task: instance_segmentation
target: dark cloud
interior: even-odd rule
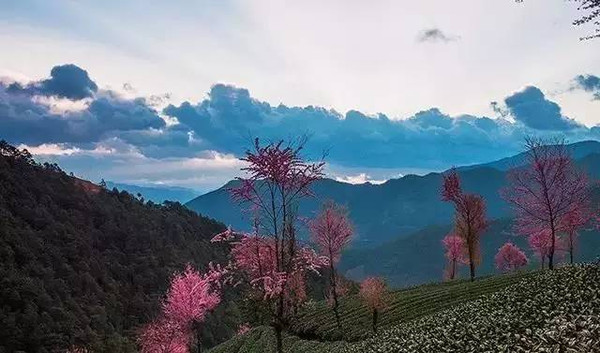
[[[156,111],[147,105],[144,99],[127,100],[107,91],[102,97],[98,97],[80,110],[57,113],[53,112],[51,107],[36,100],[34,95],[28,90],[15,90],[14,85],[7,87],[0,83],[0,137],[12,142],[33,144],[65,142],[81,143],[96,142],[103,138],[113,136],[118,132],[138,130],[157,129],[165,127],[165,121],[158,116]]]
[[[458,38],[448,35],[438,28],[430,28],[432,29],[427,29],[423,31],[419,34],[417,38],[418,42],[447,42],[454,41]]]
[[[91,80],[87,72],[76,65],[70,64],[66,64],[53,67],[50,74],[50,78],[28,84],[24,86],[18,83],[13,83],[8,87],[8,91],[12,93],[17,93],[21,92],[33,95],[53,96],[75,100],[91,97],[97,92],[98,88],[95,82]]]
[[[73,103],[85,103],[83,109],[58,114],[37,97],[31,88],[10,88],[0,84],[0,137],[15,143],[34,145],[45,143],[57,143],[88,150],[98,146],[127,151],[160,161],[175,158],[199,157],[210,150],[240,156],[256,136],[264,140],[289,139],[305,133],[310,139],[306,152],[309,157],[320,157],[323,151],[328,151],[328,163],[349,168],[406,168],[428,170],[487,161],[503,157],[520,149],[524,135],[553,134],[558,130],[572,141],[598,136],[597,127],[592,131],[562,116],[559,105],[546,99],[541,91],[533,86],[506,98],[506,110],[517,122],[469,115],[451,116],[436,108],[421,111],[406,119],[391,119],[383,114],[369,115],[353,110],[343,114],[333,110],[313,106],[292,107],[281,104],[274,106],[253,98],[246,89],[219,84],[212,87],[206,99],[196,103],[187,102],[167,106],[161,113],[177,120],[176,124],[167,126],[154,107],[154,99],[126,99],[110,91],[97,90],[88,100]]]
[[[511,115],[518,121],[531,128],[541,130],[554,130],[556,131],[573,129],[579,126],[575,121],[562,115],[560,106],[546,98],[541,90],[536,87],[530,86],[523,90],[515,93],[505,99],[505,103]]]
[[[595,100],[600,100],[600,77],[593,75],[578,75],[575,80],[577,87],[593,94]]]
[[[391,120],[385,115],[368,116],[358,111],[350,111],[343,115],[335,111],[311,106],[305,107],[271,106],[250,97],[247,90],[218,84],[212,88],[208,98],[196,104],[185,102],[178,106],[168,106],[163,113],[178,119],[180,123],[194,132],[194,136],[208,148],[240,155],[250,143],[253,135],[266,139],[277,139],[306,134],[310,137],[308,153],[316,157],[324,150],[329,151],[328,159],[334,163],[356,166],[405,166],[417,164],[435,169],[450,160],[458,164],[502,156],[506,153],[498,146],[503,139],[513,142],[512,131],[506,136],[498,136],[506,133],[499,130],[496,120],[470,116],[450,117],[436,108],[420,112],[405,120]],[[467,145],[462,141],[471,141]]]

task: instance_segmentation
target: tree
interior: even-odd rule
[[[541,264],[541,268],[544,269],[546,259],[548,256],[552,244],[551,235],[550,231],[544,230],[539,230],[531,233],[528,237],[528,242],[530,247],[539,258]]]
[[[375,333],[377,332],[377,327],[378,317],[379,311],[383,309],[385,305],[384,296],[386,288],[385,283],[381,278],[371,277],[364,280],[361,284],[359,293],[364,302],[368,309],[372,311],[372,328]]]
[[[495,264],[497,269],[503,272],[507,272],[514,271],[528,264],[528,260],[524,252],[511,242],[507,242],[501,247],[495,257]]]
[[[475,276],[475,268],[480,262],[480,249],[479,245],[481,236],[487,227],[485,200],[479,195],[470,193],[466,193],[462,191],[460,179],[455,169],[453,169],[443,177],[442,200],[453,203],[455,210],[455,216],[454,233],[463,240],[469,266],[470,270],[470,280],[473,281]]]
[[[342,250],[350,243],[353,233],[353,228],[347,216],[347,211],[341,207],[332,202],[327,202],[317,217],[309,223],[310,232],[313,242],[317,244],[320,254],[328,259],[330,276],[330,296],[333,303],[332,307],[336,317],[336,321],[339,329],[341,329],[341,322],[339,314],[339,308],[338,295],[342,294],[344,287],[337,285],[341,284],[337,278],[335,266],[340,261]]]
[[[588,24],[592,24],[596,26],[594,33],[579,39],[582,40],[587,40],[600,37],[600,0],[570,0],[578,4],[577,10],[584,12],[584,13],[580,18],[573,21],[573,25],[580,26]],[[514,0],[519,3],[525,2],[524,0]]]
[[[571,159],[564,141],[558,140],[551,144],[541,139],[527,138],[525,156],[526,166],[512,169],[508,174],[509,186],[502,191],[502,197],[511,204],[516,212],[516,227],[519,234],[529,235],[537,233],[543,233],[550,238],[550,245],[547,256],[549,269],[553,269],[556,249],[557,239],[565,223],[565,218],[581,206],[587,204],[589,197],[588,183],[585,174],[578,170]]]
[[[444,275],[445,279],[452,280],[456,277],[457,271],[457,266],[460,264],[468,263],[468,259],[465,255],[465,246],[463,238],[453,233],[449,233],[443,238],[442,243],[445,249],[445,256],[448,262]]]
[[[577,26],[584,25],[590,23],[596,25],[595,33],[585,37],[579,39],[584,40],[591,39],[600,37],[600,0],[573,0],[579,3],[578,10],[586,12],[582,17],[574,21],[573,24]]]
[[[184,272],[174,275],[171,280],[169,289],[162,306],[162,312],[159,318],[142,329],[139,339],[142,353],[187,353],[194,340],[192,325],[203,321],[207,313],[212,310],[219,304],[221,296],[218,282],[223,274],[220,268],[211,267],[210,271],[206,274],[202,275],[188,264]]]
[[[566,235],[564,239],[564,248],[568,251],[571,265],[574,261],[574,251],[577,241],[578,235],[578,231],[583,227],[591,220],[592,216],[587,204],[586,203],[582,204],[576,203],[572,210],[568,212],[562,220],[561,228]]]
[[[275,330],[278,352],[282,352],[282,330],[287,326],[297,307],[306,298],[305,283],[305,274],[309,271],[316,271],[327,263],[327,259],[317,256],[313,249],[299,246],[296,238],[297,204],[299,200],[312,195],[310,188],[312,184],[323,176],[324,162],[312,163],[306,162],[300,154],[305,141],[301,140],[284,146],[283,141],[262,146],[258,139],[254,139],[254,150],[247,151],[243,160],[248,164],[243,170],[247,176],[238,178],[239,186],[230,190],[233,198],[242,205],[252,215],[254,234],[241,234],[238,241],[233,242],[232,254],[234,267],[244,275],[253,288],[262,294],[262,299],[270,309],[271,325]],[[222,235],[218,238],[232,237]]]

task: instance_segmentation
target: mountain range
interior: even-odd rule
[[[182,203],[184,203],[198,196],[200,193],[195,190],[188,188],[172,186],[164,186],[160,185],[145,186],[107,181],[106,185],[108,189],[117,188],[115,189],[127,191],[133,195],[140,195],[146,200],[152,201],[159,204],[163,203],[165,201],[176,201]]]
[[[328,179],[319,180],[313,187],[315,197],[304,199],[299,206],[299,213],[306,218],[314,216],[323,202],[330,199],[348,208],[350,217],[355,226],[355,238],[352,247],[358,249],[374,247],[393,240],[409,237],[416,232],[426,227],[447,225],[451,222],[453,210],[450,205],[441,201],[440,194],[443,173],[430,173],[425,175],[407,175],[397,179],[391,179],[382,184],[350,184]],[[493,220],[511,217],[511,210],[499,194],[499,190],[506,186],[506,174],[509,169],[524,165],[524,154],[520,154],[488,163],[457,168],[465,190],[482,195],[486,200],[488,217]],[[248,229],[250,222],[237,204],[231,200],[228,189],[236,185],[238,181],[231,181],[219,189],[200,196],[184,204],[189,208],[203,215],[217,219],[237,229]],[[600,141],[585,141],[567,145],[575,161],[594,179],[600,178]]]

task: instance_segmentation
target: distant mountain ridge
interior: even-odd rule
[[[107,188],[111,189],[115,188],[126,191],[134,195],[140,194],[145,200],[149,200],[160,204],[166,201],[176,201],[182,203],[182,204],[191,200],[200,195],[200,193],[192,189],[182,187],[154,185],[150,186],[137,185],[107,181]]]
[[[441,201],[439,193],[442,181],[442,173],[430,173],[422,176],[409,175],[396,179],[391,179],[382,184],[377,185],[368,183],[354,185],[327,179],[316,182],[313,188],[317,196],[303,201],[299,206],[299,211],[302,216],[313,216],[323,201],[331,199],[348,207],[350,216],[356,227],[357,238],[354,247],[374,246],[398,237],[403,238],[425,227],[448,224],[452,217],[452,207]],[[523,165],[523,153],[514,156],[488,163],[457,168],[462,179],[465,190],[481,194],[486,199],[488,216],[493,219],[508,218],[511,212],[508,206],[500,197],[498,192],[506,183],[506,171],[512,166]],[[200,196],[186,203],[187,207],[202,214],[219,220],[238,229],[247,229],[249,224],[248,220],[229,196],[228,189],[236,184],[236,181],[231,181],[219,189]],[[584,167],[593,178],[600,178],[600,141],[585,141],[572,144],[568,146],[577,162]]]

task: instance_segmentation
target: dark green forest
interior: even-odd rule
[[[160,300],[166,289],[171,273],[182,270],[187,262],[203,270],[210,261],[224,262],[227,249],[210,243],[209,239],[216,233],[225,229],[223,224],[196,214],[178,203],[156,204],[117,190],[109,190],[66,174],[57,165],[36,163],[29,153],[0,142],[0,352],[63,352],[71,346],[84,346],[93,352],[132,352],[136,350],[136,332],[141,325],[152,320],[159,310]],[[235,294],[228,293],[219,307],[203,325],[199,337],[203,345],[210,346],[229,338],[238,326],[238,311],[227,297]]]

